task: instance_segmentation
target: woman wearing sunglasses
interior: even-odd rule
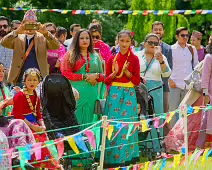
[[[159,45],[159,38],[156,34],[150,33],[152,34],[148,34],[145,38],[144,44],[144,48],[142,51],[136,52],[134,53],[139,57],[140,67],[140,76],[144,77],[146,81],[146,85],[149,90],[153,88],[161,86],[163,82],[162,81],[161,76],[166,77],[170,76],[171,72],[171,70],[169,66],[166,58],[161,52],[161,48]],[[160,114],[164,112],[163,95],[163,88],[161,88],[149,93],[153,96],[154,100],[154,105],[156,114]],[[158,140],[154,140],[154,148],[156,152],[160,152],[159,144]],[[151,127],[152,129],[152,138],[157,138],[156,129],[153,128],[155,127]],[[161,136],[163,136],[163,129],[159,129],[161,130]]]
[[[94,46],[94,50],[95,48],[96,50],[100,55],[105,62],[106,65],[108,61],[108,60],[111,55],[111,53],[109,45],[103,42],[102,39],[102,26],[99,24],[92,24],[89,29],[90,34],[91,33]]]

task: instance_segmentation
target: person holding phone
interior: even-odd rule
[[[59,49],[60,44],[56,37],[51,34],[51,33],[47,31],[46,27],[37,21],[37,17],[33,10],[30,10],[25,13],[23,20],[21,24],[18,28],[1,39],[1,45],[7,48],[13,49],[14,51],[11,68],[8,77],[8,82],[22,87],[22,77],[24,72],[29,68],[36,68],[41,72],[42,78],[49,74],[49,66],[47,60],[47,50],[52,49]]]
[[[139,59],[140,65],[140,76],[145,78],[146,82],[145,86],[146,85],[148,89],[149,90],[156,87],[163,85],[162,78],[160,77],[169,77],[171,73],[171,70],[167,61],[167,58],[162,54],[160,45],[159,44],[160,39],[159,38],[156,34],[150,33],[145,38],[144,45],[144,49],[141,51],[135,52],[135,55],[137,55]],[[154,101],[155,113],[158,114],[164,113],[163,87],[161,87],[161,88],[151,92],[150,94],[153,96]],[[156,152],[160,152],[159,144],[158,139],[154,140],[153,139],[154,147],[154,151]],[[152,138],[158,138],[156,130],[153,125],[152,127],[151,125],[152,131]],[[160,131],[160,135],[163,136],[163,130],[161,127]],[[162,119],[161,122],[162,124]]]

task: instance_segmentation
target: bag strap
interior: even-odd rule
[[[154,57],[152,57],[152,58],[148,64],[144,73],[144,78],[146,74],[151,63]]]
[[[194,52],[193,47],[189,44],[187,44],[187,46],[192,55],[192,59],[191,62],[192,66],[192,70],[194,70]]]
[[[14,84],[16,84],[21,72],[22,66],[23,68],[24,63],[28,57],[34,45],[34,40],[33,38],[29,46],[28,47],[26,52],[25,53],[23,61],[21,65],[21,69],[20,69],[17,77],[15,81],[16,83]]]

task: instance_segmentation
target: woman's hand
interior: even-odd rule
[[[31,125],[31,129],[35,131],[36,132],[44,132],[46,130],[45,126]]]
[[[154,58],[160,62],[158,63],[162,63],[163,61],[163,56],[161,52],[157,52],[154,56],[156,57]]]
[[[141,76],[141,77],[143,84],[146,84],[147,82],[145,78],[146,77]]]
[[[204,95],[204,105],[207,106],[205,105],[209,104],[210,100],[210,98],[207,94],[205,97]]]
[[[113,61],[114,72],[117,74],[119,70],[118,62],[116,60],[114,63]]]
[[[123,66],[123,70],[125,74],[128,70],[128,68],[130,64],[130,62],[128,62]]]
[[[175,82],[171,79],[169,79],[168,82],[170,87],[172,88],[176,88],[177,87]]]
[[[87,76],[86,81],[93,85],[94,87],[97,83],[97,81],[96,80],[98,76],[96,73],[92,73],[94,74],[87,74]]]

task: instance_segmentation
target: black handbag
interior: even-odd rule
[[[100,84],[98,84],[98,98],[95,103],[95,108],[94,113],[97,114],[103,114],[104,112],[105,105],[106,101],[106,99],[99,99],[100,93]]]

